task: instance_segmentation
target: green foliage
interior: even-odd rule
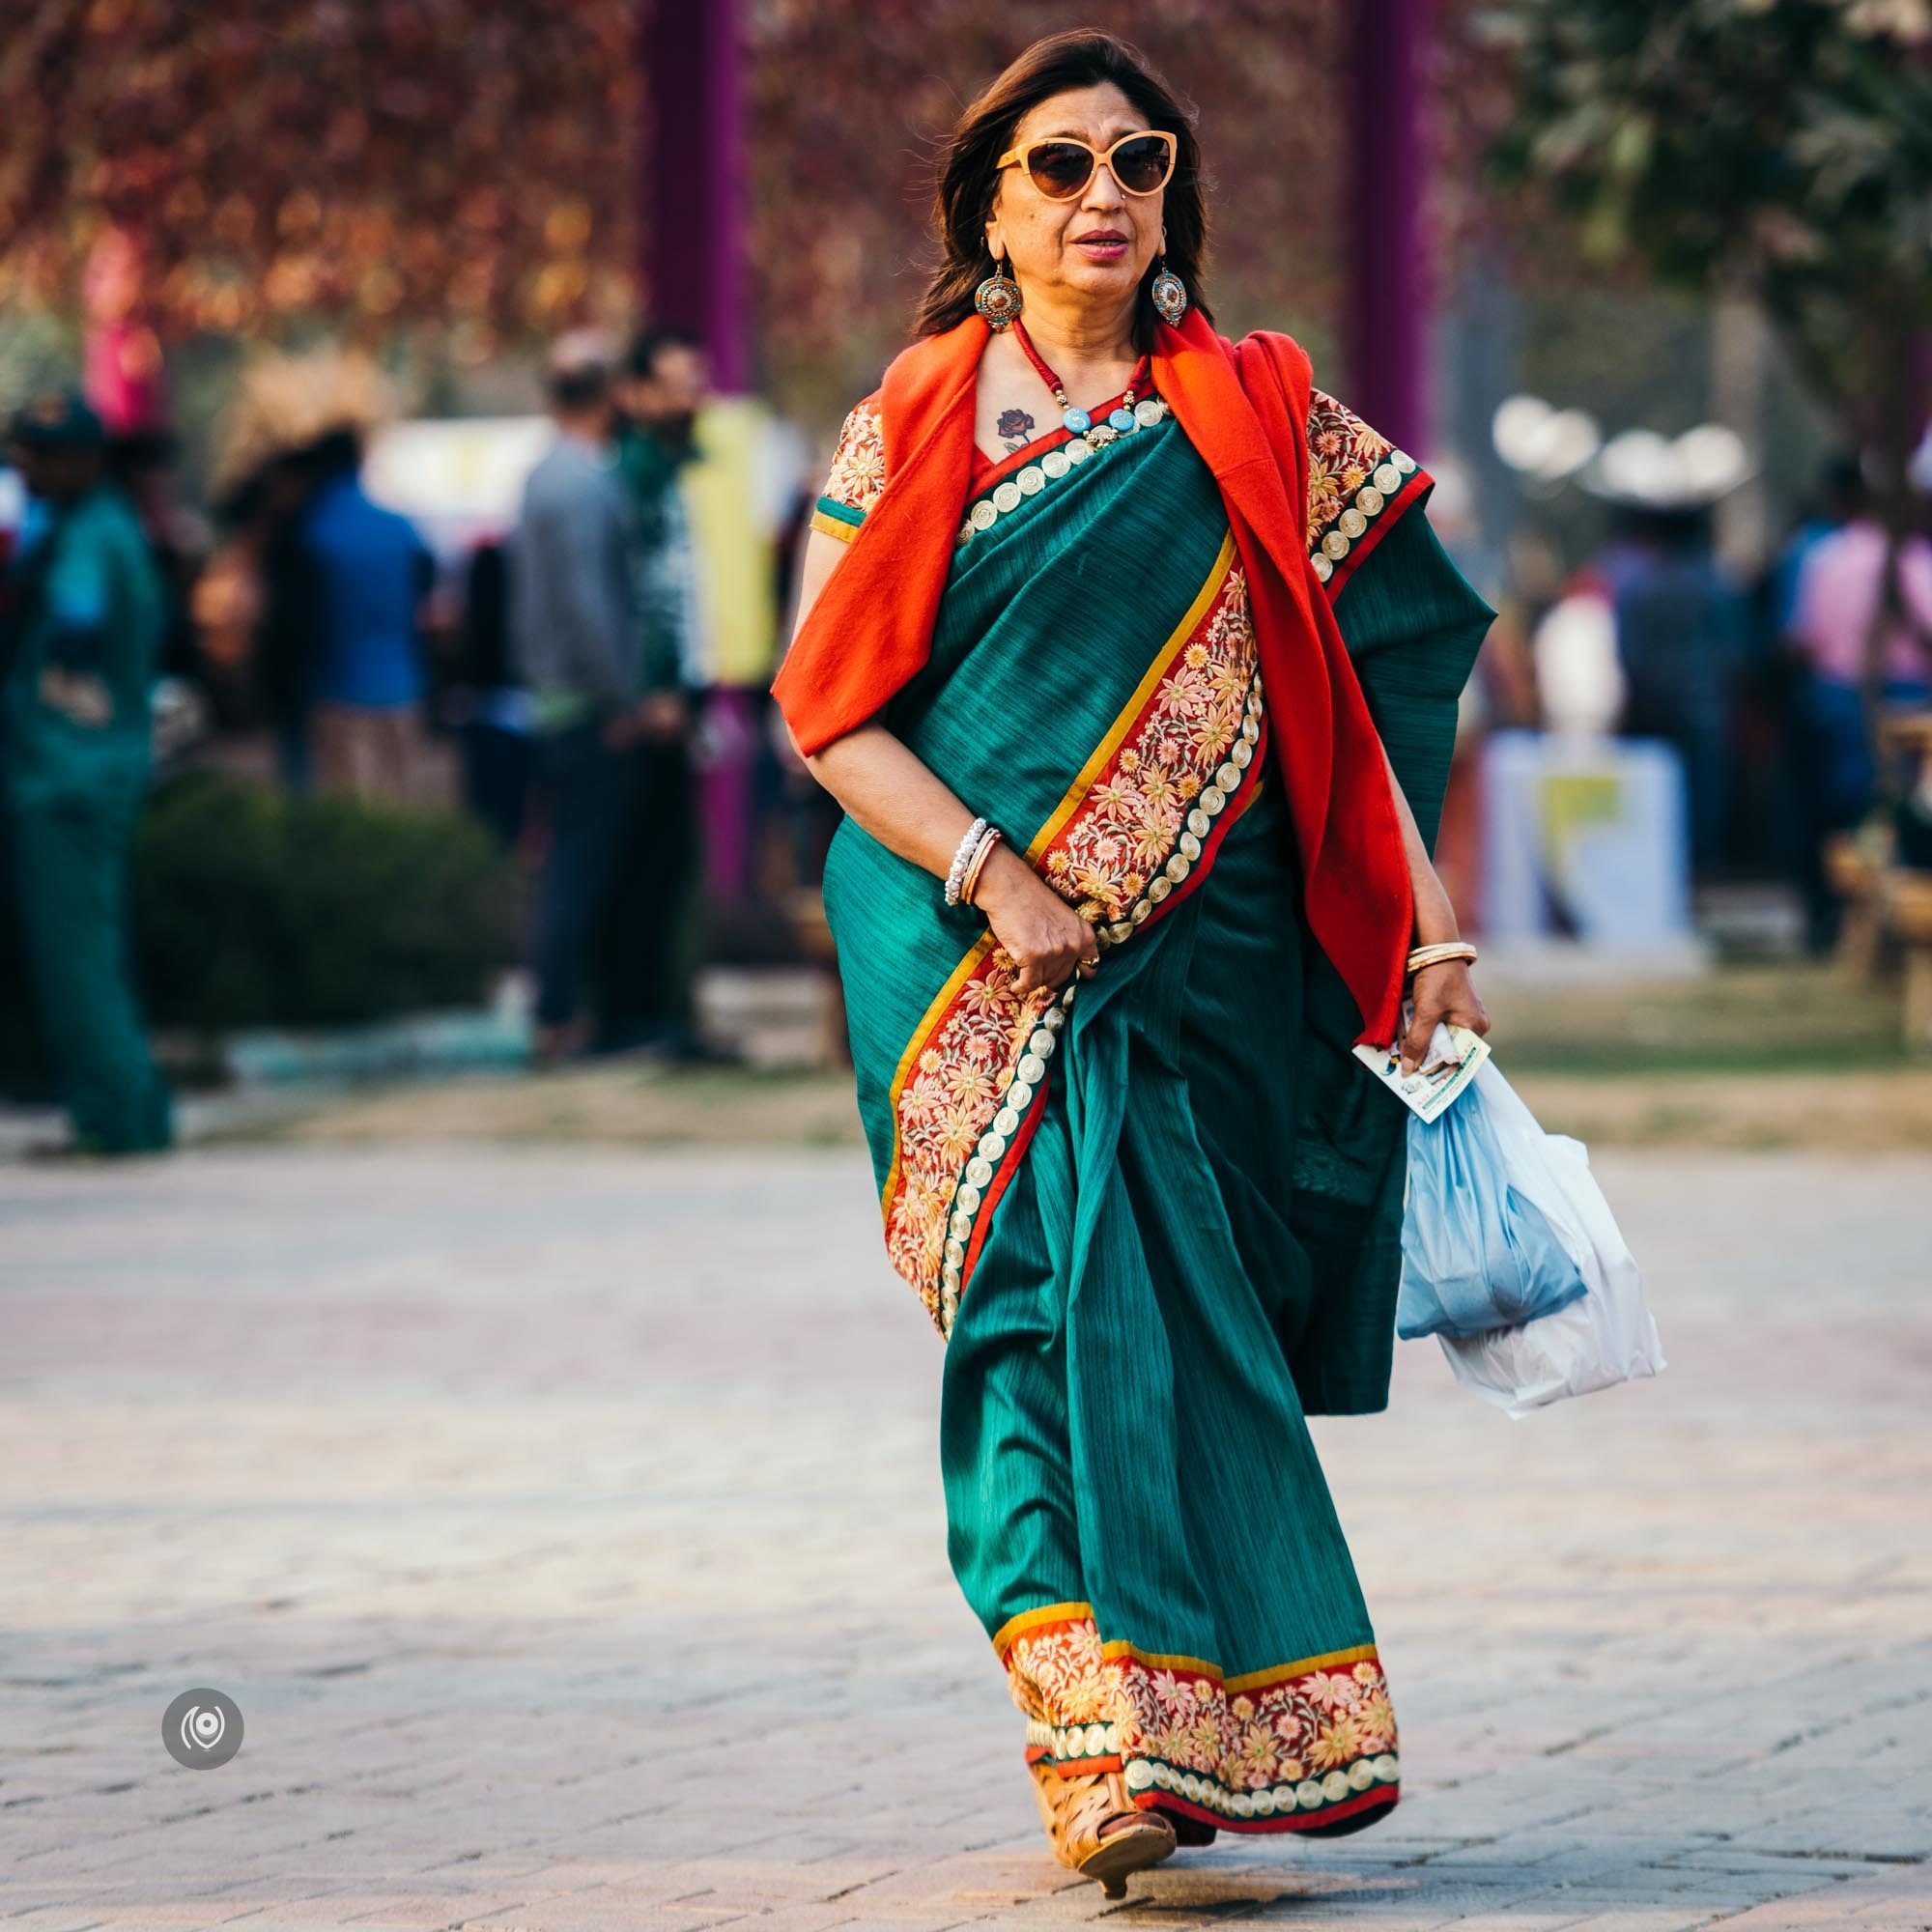
[[[296,799],[224,777],[197,773],[163,785],[150,802],[138,835],[134,867],[136,953],[144,1002],[153,1024],[222,1029],[255,1025],[310,1025],[369,1020],[407,1011],[473,1005],[485,996],[489,976],[514,955],[519,885],[515,870],[478,827],[455,815],[337,798]]]
[[[1753,292],[1785,335],[1808,378],[1869,434],[1905,397],[1908,336],[1932,324],[1932,11],[1923,0],[1519,0],[1492,11],[1490,25],[1512,49],[1521,96],[1513,121],[1492,156],[1502,185],[1548,202],[1599,260],[1635,262],[1662,283],[1703,291],[1719,285]]]

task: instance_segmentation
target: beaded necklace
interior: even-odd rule
[[[1136,392],[1151,382],[1151,357],[1143,354],[1131,376],[1120,402],[1103,423],[1095,425],[1088,412],[1072,406],[1059,378],[1039,355],[1022,324],[1016,319],[1010,327],[1024,353],[1054,397],[1065,428],[1095,449],[1126,433],[1159,420],[1165,410],[1157,398],[1150,398],[1135,408]]]

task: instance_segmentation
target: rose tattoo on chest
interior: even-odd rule
[[[1017,450],[1034,438],[1035,418],[1023,409],[1013,408],[1002,412],[996,420],[996,433],[1007,444],[1009,450]]]

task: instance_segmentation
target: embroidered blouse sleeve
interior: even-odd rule
[[[1317,389],[1312,391],[1307,430],[1309,471],[1307,543],[1316,573],[1333,597],[1355,569],[1395,525],[1427,495],[1434,481],[1414,461],[1336,399]]]
[[[838,441],[828,476],[811,520],[811,526],[848,543],[884,489],[885,456],[878,392],[862,401],[847,414]]]

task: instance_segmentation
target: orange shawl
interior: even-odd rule
[[[1413,913],[1406,861],[1380,744],[1328,601],[1305,550],[1311,362],[1288,335],[1259,331],[1232,344],[1193,312],[1176,328],[1158,323],[1151,378],[1219,485],[1248,588],[1271,737],[1302,859],[1304,917],[1356,1001],[1365,1025],[1359,1039],[1383,1046],[1395,1037]],[[809,755],[869,719],[923,667],[966,502],[972,464],[978,369],[989,331],[978,315],[904,350],[887,370],[879,399],[887,461],[886,485],[814,603],[775,680],[774,693],[800,751]]]

